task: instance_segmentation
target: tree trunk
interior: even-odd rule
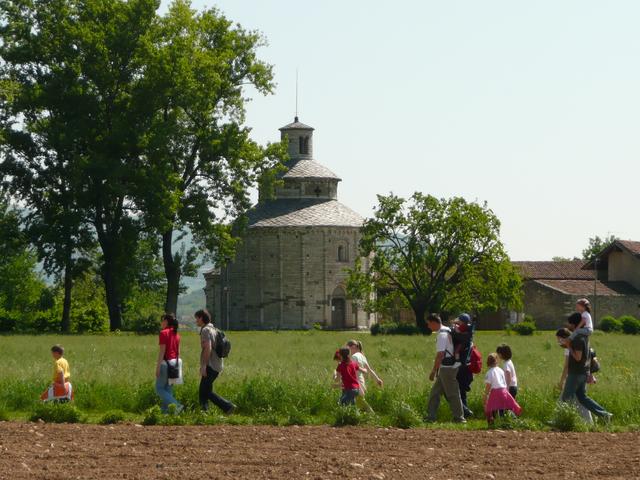
[[[121,300],[117,282],[117,278],[115,264],[114,266],[115,261],[109,249],[102,246],[104,263],[103,268],[102,275],[105,286],[106,301],[109,315],[110,325],[110,331],[120,330],[122,327],[122,321]]]
[[[173,229],[170,229],[162,235],[162,247],[163,261],[167,284],[167,289],[165,305],[165,312],[168,313],[177,314],[177,307],[179,292],[181,274],[179,265],[173,255],[172,246]]]
[[[422,332],[427,333],[431,333],[426,322],[426,318],[427,310],[425,306],[421,305],[412,305],[416,319],[416,325],[418,329]]]
[[[64,278],[64,295],[61,325],[62,332],[66,333],[70,332],[70,319],[71,301],[73,282],[73,262],[70,256],[68,256],[65,263]]]

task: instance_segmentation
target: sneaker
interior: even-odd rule
[[[468,409],[464,411],[464,417],[466,418],[470,418],[474,416],[474,412]]]
[[[467,423],[466,419],[462,418],[463,419],[454,419],[453,422],[456,423],[461,424],[465,424]]]
[[[234,413],[237,408],[238,407],[234,404],[231,404],[231,406],[228,410],[223,413],[226,415],[230,415]]]

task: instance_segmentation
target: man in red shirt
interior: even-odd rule
[[[357,372],[360,370],[367,374],[366,369],[360,368],[358,364],[351,360],[349,348],[344,347],[339,350],[341,360],[336,369],[334,376],[334,380],[336,380],[339,374],[341,378],[342,394],[340,400],[340,405],[354,405],[356,397],[357,397],[360,391],[360,387],[357,376]]]

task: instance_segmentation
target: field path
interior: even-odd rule
[[[92,425],[61,425],[3,422],[0,426],[0,479],[199,479],[323,479],[334,478],[357,479],[551,479],[640,479],[640,433],[612,434],[568,434],[532,432],[412,430],[365,428],[297,427],[242,427],[226,426],[144,427],[133,425],[100,426]]]

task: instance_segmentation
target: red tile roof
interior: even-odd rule
[[[582,280],[593,279],[594,275],[592,271],[582,269],[586,262],[579,260],[577,261],[518,261],[513,263],[520,271],[524,278],[533,280],[542,279],[554,279],[559,280],[566,279]]]
[[[620,240],[619,240],[615,243],[619,243],[633,254],[637,256],[640,256],[640,241]]]
[[[579,296],[593,295],[594,291],[594,280],[536,280],[535,283],[561,292],[566,294]],[[596,294],[599,296],[612,296],[635,295],[640,295],[639,291],[629,284],[625,282],[608,282],[596,281]]]

